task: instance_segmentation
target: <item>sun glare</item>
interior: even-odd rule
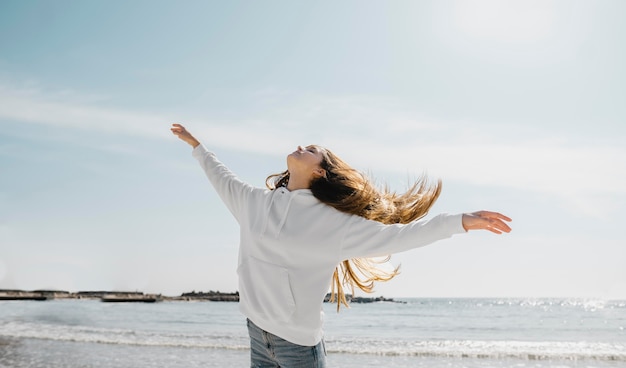
[[[476,1],[457,1],[454,6],[452,15],[455,26],[464,34],[471,37],[488,41],[521,42],[536,42],[550,35],[555,19],[554,9],[550,1],[510,1],[488,0],[480,0]]]

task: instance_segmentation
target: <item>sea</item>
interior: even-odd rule
[[[432,368],[489,367],[523,368],[528,367],[626,367],[626,301],[585,299],[488,299],[406,298],[388,302],[354,304],[338,313],[334,304],[325,304],[325,340],[328,367],[428,367]],[[97,300],[57,300],[43,301],[0,301],[0,368],[62,368],[235,367],[249,367],[249,344],[245,319],[239,312],[237,303],[223,302],[104,303]]]

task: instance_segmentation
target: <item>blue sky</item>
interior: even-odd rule
[[[376,289],[377,296],[457,296],[626,298],[626,245],[621,234],[626,203],[626,102],[626,4],[622,1],[483,1],[299,2],[111,1],[4,1],[0,8],[0,288],[87,290],[136,290],[174,295],[193,290],[235,291],[238,226],[218,199],[185,144],[169,134],[170,123],[182,122],[245,181],[262,187],[266,176],[285,169],[285,156],[299,144],[322,144],[380,182],[400,191],[423,173],[444,180],[444,191],[430,214],[495,209],[513,217],[514,232],[505,236],[474,232],[393,256],[392,263],[402,265],[402,275]]]

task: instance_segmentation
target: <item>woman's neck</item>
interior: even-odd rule
[[[289,180],[286,187],[288,191],[292,191],[302,189],[310,189],[310,179],[306,179],[290,174]]]

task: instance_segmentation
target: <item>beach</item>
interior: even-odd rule
[[[406,298],[402,303],[384,302],[353,305],[337,314],[334,305],[325,303],[325,338],[329,367],[592,367],[623,367],[626,363],[626,301],[614,301],[571,299],[424,299]],[[94,300],[58,300],[38,301],[0,301],[0,367],[22,368],[53,367],[83,368],[110,367],[249,367],[248,340],[244,317],[238,312],[237,303],[215,302],[105,303]]]

